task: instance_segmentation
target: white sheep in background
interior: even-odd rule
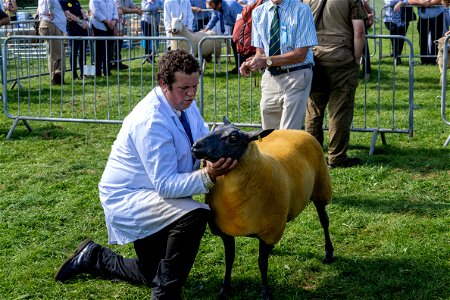
[[[217,178],[215,185],[206,196],[206,201],[212,210],[214,218],[210,226],[212,232],[221,236],[225,247],[226,270],[221,292],[221,297],[226,297],[231,289],[231,272],[235,254],[235,236],[251,236],[259,239],[259,257],[258,261],[262,282],[262,299],[270,299],[270,294],[267,276],[268,258],[273,247],[282,237],[287,222],[295,218],[306,207],[310,200],[314,202],[325,236],[325,257],[323,262],[328,263],[334,259],[334,251],[328,230],[329,222],[325,206],[331,202],[332,194],[331,179],[322,148],[313,136],[301,130],[266,130],[251,132],[243,132],[233,125],[224,117],[224,124],[193,144],[192,151],[195,158],[208,160],[214,162],[223,157],[230,157],[239,160],[237,167],[226,174]]]
[[[201,39],[207,36],[213,36],[217,34],[211,30],[204,32],[192,32],[183,24],[182,19],[182,13],[180,17],[172,17],[171,22],[171,27],[169,31],[169,35],[176,37],[185,37],[192,41],[193,47],[193,52],[194,56],[198,57],[198,44]],[[221,41],[216,39],[217,40],[208,40],[202,43],[202,56],[206,61],[210,61],[213,55],[218,64],[218,72],[221,72],[221,64],[220,60],[221,50]],[[183,49],[190,52],[190,46],[185,42],[174,40],[170,40],[171,50],[179,49]]]

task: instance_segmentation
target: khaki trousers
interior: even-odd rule
[[[47,51],[48,61],[48,67],[52,80],[54,77],[55,73],[60,73],[62,79],[64,76],[64,72],[65,68],[64,61],[64,55],[63,40],[52,40],[48,39],[47,42],[48,47]],[[62,31],[57,28],[52,22],[45,20],[41,20],[39,26],[39,34],[42,36],[63,36]]]
[[[329,118],[329,136],[328,159],[329,163],[339,163],[343,161],[347,158],[346,154],[350,136],[350,130],[353,117],[355,97],[355,93],[358,82],[359,66],[353,61],[339,66],[323,66],[316,63],[313,69],[313,77],[311,91],[307,106],[305,130],[316,138],[322,146],[324,142],[323,125],[325,110],[328,104]]]
[[[262,96],[260,105],[262,129],[300,129],[304,126],[306,106],[311,87],[312,77],[312,70],[308,68],[288,73],[273,76],[267,71],[264,72],[261,82],[261,92]]]

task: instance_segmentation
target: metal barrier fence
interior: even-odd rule
[[[94,37],[66,37],[12,36],[5,39],[3,51],[3,105],[5,114],[14,121],[6,138],[10,138],[15,128],[21,119],[30,131],[29,121],[81,122],[100,123],[120,123],[128,113],[156,84],[156,66],[154,62],[150,64],[142,64],[141,60],[130,60],[130,68],[126,70],[113,70],[113,75],[99,78],[95,76],[67,82],[63,85],[53,85],[45,71],[47,65],[46,58],[29,57],[25,61],[9,54],[15,51],[7,51],[11,47],[18,47],[19,41],[36,40],[41,43],[49,39],[60,39],[64,41],[78,40],[95,41]],[[412,42],[401,36],[383,36],[369,35],[367,39],[372,39],[378,44],[387,39],[403,39],[409,50],[409,64],[398,67],[388,59],[378,56],[377,71],[377,80],[362,81],[357,90],[352,131],[368,132],[372,134],[369,153],[373,154],[378,136],[386,144],[385,133],[399,133],[413,135],[413,98],[414,68]],[[241,127],[260,127],[259,103],[261,94],[259,83],[262,73],[256,72],[249,78],[242,77],[238,74],[232,74],[227,70],[235,67],[234,62],[230,67],[227,59],[222,58],[222,72],[218,71],[215,59],[207,63],[200,79],[199,97],[200,109],[207,123],[219,123],[224,115]],[[22,88],[11,90],[7,86],[15,83],[8,78],[7,69],[20,69],[25,73],[21,82]],[[134,47],[124,52],[125,60],[129,57],[145,58],[142,47]],[[203,44],[208,40],[230,40],[230,36],[204,37],[199,43],[199,49],[203,49]],[[170,37],[145,37],[145,40],[166,42]],[[116,41],[121,37],[101,37],[108,42]],[[126,37],[134,41],[144,37]],[[176,40],[187,41],[187,39],[177,38]],[[203,58],[200,50],[199,59]]]
[[[441,117],[445,124],[449,125],[450,127],[450,117],[447,116],[447,110],[446,112],[447,104],[447,96],[446,98],[447,90],[447,73],[449,62],[449,57],[448,52],[450,49],[449,41],[450,37],[450,35],[445,38],[444,46],[443,47],[444,51],[443,51],[442,74],[442,78],[441,101]],[[450,141],[450,134],[442,146],[446,147],[449,145]]]
[[[11,55],[16,47],[30,47],[32,43],[44,44],[49,40],[59,40],[63,43],[70,43],[75,40],[88,42],[95,45],[98,39],[112,44],[121,37],[50,37],[34,36],[10,36],[4,40],[2,56],[3,110],[8,117],[15,120],[7,135],[9,139],[19,121],[23,121],[27,128],[32,131],[28,121],[40,121],[106,123],[121,123],[123,119],[132,109],[156,84],[156,67],[155,62],[144,64],[146,56],[142,48],[129,49],[123,53],[124,57],[139,57],[143,60],[134,60],[132,68],[127,70],[111,69],[114,73],[102,77],[94,76],[83,76],[81,80],[72,79],[71,72],[66,72],[64,77],[66,84],[56,85],[51,81],[48,70],[47,56],[32,56],[24,57]],[[144,39],[150,42],[173,40],[187,42],[190,46],[192,52],[192,44],[187,38],[171,37],[145,37]],[[16,70],[21,76],[11,79],[7,76],[13,74],[11,70]],[[127,37],[131,40],[140,40],[144,37]],[[86,53],[86,62],[90,61],[91,53]],[[61,54],[65,59],[65,64],[69,65],[67,55]],[[17,89],[12,88],[19,85]]]
[[[445,15],[447,12],[442,13],[439,17],[420,20],[419,14],[419,10],[429,9],[414,5],[406,5],[402,10],[402,20],[410,20],[405,28],[405,35],[415,46],[414,58],[419,58],[423,64],[435,64],[437,53],[436,47],[434,41],[442,37],[447,30],[448,26]],[[390,14],[393,9],[391,6],[383,6],[380,11],[377,19],[380,21],[377,27],[379,35],[385,35],[391,33],[384,21],[385,15]],[[381,53],[382,56],[391,56],[394,52],[391,45],[389,53]],[[414,12],[414,17],[412,20],[410,12],[407,14],[411,17],[407,17],[406,7]],[[400,34],[401,28],[396,25],[394,31],[398,32],[395,34]],[[443,5],[437,5],[429,8],[445,8]],[[403,55],[401,53],[397,53],[402,57],[408,57],[409,54]],[[379,51],[383,52],[383,47],[379,47]],[[420,40],[424,38],[424,42]]]

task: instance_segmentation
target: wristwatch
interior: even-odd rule
[[[272,62],[271,57],[266,57],[266,63],[268,67],[272,66]]]

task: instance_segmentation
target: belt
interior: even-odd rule
[[[304,64],[306,65],[302,65],[286,69],[282,69],[279,67],[271,67],[267,69],[270,73],[273,76],[277,76],[283,74],[292,72],[304,69],[312,68],[312,64]]]

